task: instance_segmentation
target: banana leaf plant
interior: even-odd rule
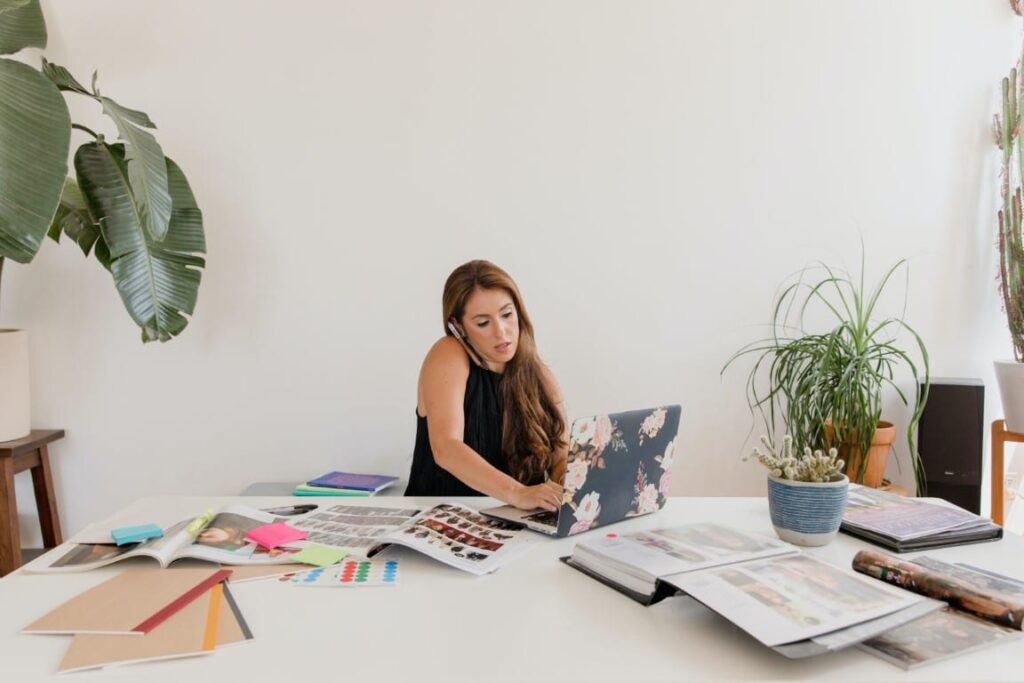
[[[151,131],[157,127],[145,113],[122,106],[99,91],[95,72],[89,89],[81,85],[67,69],[43,59],[39,70],[12,59],[0,57],[0,276],[5,258],[29,264],[47,235],[57,243],[64,235],[76,243],[87,258],[91,254],[109,271],[129,315],[140,326],[142,341],[167,341],[182,332],[195,308],[204,261],[205,243],[202,215],[183,171],[164,152]],[[39,0],[0,0],[0,55],[11,55],[29,47],[46,47],[46,27]],[[105,136],[70,120],[64,94],[91,98],[113,122],[120,142],[109,142]],[[74,153],[73,176],[67,175],[72,128],[92,136]]]

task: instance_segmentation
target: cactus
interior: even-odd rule
[[[998,213],[998,246],[1000,258],[999,271],[999,286],[1013,342],[1015,359],[1019,362],[1024,362],[1024,241],[1022,237],[1022,206],[1020,182],[1024,175],[1024,152],[1021,148],[1020,133],[1021,107],[1024,102],[1024,85],[1019,78],[1018,69],[1014,67],[1002,82],[1002,113],[994,116],[993,133],[994,141],[1002,153],[1001,174],[1001,189],[1002,207]]]
[[[813,451],[809,446],[805,447],[802,454],[796,454],[791,436],[787,434],[784,438],[781,453],[777,452],[768,437],[763,435],[760,440],[765,450],[755,447],[749,457],[744,460],[755,459],[767,468],[772,476],[803,482],[833,482],[842,479],[845,463],[842,459],[837,459],[837,448],[830,448],[827,455],[820,450]]]

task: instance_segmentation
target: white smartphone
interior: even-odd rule
[[[485,365],[482,359],[476,351],[469,343],[463,331],[454,320],[450,319],[447,324],[448,328],[467,352],[472,360],[479,366],[484,367]]]

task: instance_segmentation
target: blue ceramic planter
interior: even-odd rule
[[[768,498],[771,520],[776,532],[782,540],[802,546],[820,546],[829,543],[838,533],[846,503],[849,481],[845,475],[840,481],[819,483],[793,481],[768,475]]]

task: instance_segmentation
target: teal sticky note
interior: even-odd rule
[[[123,545],[129,543],[142,541],[153,538],[158,538],[163,536],[163,532],[161,528],[153,524],[146,524],[137,526],[114,529],[111,532],[111,536],[117,545]]]
[[[302,563],[322,567],[333,565],[349,554],[346,551],[316,544],[309,544],[299,552],[288,557],[290,561]]]

